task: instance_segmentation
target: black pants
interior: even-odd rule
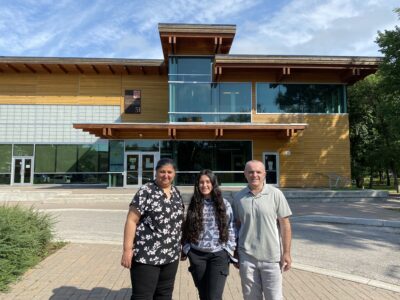
[[[137,262],[133,262],[130,272],[132,285],[132,293],[131,300],[171,300],[173,291],[175,278],[178,269],[179,259],[174,262],[163,265],[154,265],[142,264]]]
[[[191,272],[193,279],[199,293],[200,300],[221,300],[226,280],[229,273],[229,264],[230,258],[228,253],[224,250],[217,252],[211,253],[198,251],[194,249],[190,249],[188,256],[190,263],[189,271]]]

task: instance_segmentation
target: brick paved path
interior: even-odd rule
[[[0,295],[0,299],[50,299],[54,300],[63,299],[129,299],[130,293],[130,282],[128,270],[122,268],[119,263],[122,247],[113,245],[70,244],[49,257],[33,269],[29,270],[19,282],[14,285],[9,293]],[[394,292],[315,273],[294,269],[284,274],[284,293],[285,299],[305,299],[309,300],[316,299],[400,299],[400,293]],[[197,299],[196,291],[187,269],[188,264],[185,262],[180,264],[174,291],[173,299],[180,300]],[[237,300],[242,299],[239,275],[237,269],[231,268],[224,294],[224,300]]]

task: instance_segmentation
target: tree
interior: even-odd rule
[[[399,193],[398,172],[400,165],[400,26],[395,26],[394,30],[386,30],[383,32],[378,32],[377,42],[384,57],[382,63],[379,68],[380,75],[382,76],[381,86],[382,94],[382,101],[381,106],[384,117],[384,121],[383,128],[381,128],[384,142],[381,146],[381,150],[386,160],[387,164],[392,171],[394,179],[395,188]],[[400,7],[394,10],[398,15],[400,20]]]
[[[384,56],[380,65],[377,73],[368,77],[364,80],[357,83],[349,89],[349,111],[352,164],[352,171],[358,186],[362,185],[361,181],[367,173],[372,176],[373,172],[390,169],[393,175],[395,188],[399,193],[398,174],[400,167],[400,28],[396,25],[393,30],[386,30],[383,32],[378,32],[378,36],[376,40]],[[400,9],[396,9],[395,12],[400,16]]]

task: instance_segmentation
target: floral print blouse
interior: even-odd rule
[[[142,186],[135,195],[129,206],[135,207],[140,212],[141,216],[139,223],[137,226],[134,244],[134,260],[140,263],[154,265],[161,265],[169,263],[179,259],[180,251],[182,226],[184,211],[184,207],[182,198],[178,190],[173,185],[171,188],[171,196],[168,200],[166,195],[160,187],[153,181]]]

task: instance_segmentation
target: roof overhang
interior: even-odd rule
[[[53,57],[10,57],[0,56],[0,73],[12,73],[19,74],[23,73],[65,74],[104,75],[115,75],[126,74],[124,75],[140,74],[144,75],[149,74],[166,74],[166,67],[163,59],[113,59],[91,58],[75,58]]]
[[[206,139],[247,140],[259,137],[272,136],[283,138],[291,137],[295,135],[306,128],[309,125],[305,123],[253,123],[249,124],[237,123],[108,123],[98,124],[78,123],[73,125],[74,129],[79,129],[104,139],[180,139],[199,140]]]
[[[314,72],[312,73],[323,72],[333,72],[338,74],[342,83],[347,83],[351,84],[377,71],[379,65],[382,61],[382,57],[359,57],[337,56],[289,56],[267,55],[216,55],[215,58],[214,70],[215,80],[218,81],[218,77],[227,72],[235,72],[247,69],[254,71],[259,70],[273,70],[276,74],[276,81],[279,82],[284,80],[297,73]]]
[[[189,55],[193,54],[198,55],[213,55],[219,53],[225,54],[229,53],[236,31],[236,25],[210,24],[172,24],[160,23],[158,26],[164,57],[166,61],[169,55]]]

